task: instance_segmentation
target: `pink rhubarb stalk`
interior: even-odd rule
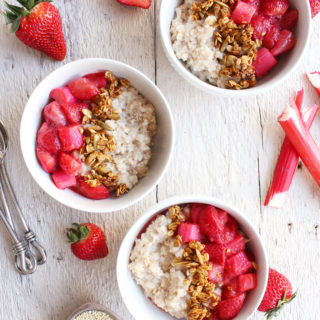
[[[292,182],[295,171],[299,160],[299,156],[292,145],[288,137],[285,137],[280,153],[274,173],[272,182],[269,188],[265,201],[264,205],[273,207],[277,208],[281,208],[285,202],[286,196]],[[319,108],[317,105],[313,105],[312,107],[308,109],[303,111],[303,121],[305,122],[307,130],[309,130],[317,113]],[[296,102],[298,108],[300,111],[302,103],[303,90],[300,90],[297,95]]]
[[[320,72],[309,72],[311,73],[307,73],[307,76],[313,87],[314,87],[320,97]]]
[[[278,119],[278,121],[285,132],[288,138],[310,173],[320,187],[320,149],[316,143],[307,129],[300,115],[298,110],[292,107],[287,107],[283,112]]]

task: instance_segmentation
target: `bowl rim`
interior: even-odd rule
[[[145,224],[149,221],[151,217],[169,207],[176,204],[177,205],[187,203],[201,203],[210,204],[226,211],[233,216],[234,214],[239,216],[250,230],[255,235],[259,249],[257,250],[261,250],[261,258],[263,265],[260,264],[259,270],[262,272],[261,276],[263,280],[261,285],[261,278],[259,283],[260,287],[260,294],[253,306],[253,311],[247,319],[250,319],[262,301],[267,285],[269,264],[265,247],[259,234],[251,222],[244,213],[233,206],[225,202],[214,197],[199,195],[184,195],[182,196],[176,196],[165,199],[161,201],[143,213],[130,227],[122,241],[118,252],[116,268],[117,281],[119,290],[123,301],[129,311],[133,317],[137,316],[128,303],[126,297],[126,279],[123,275],[124,270],[127,270],[127,266],[123,266],[124,262],[128,263],[131,250],[131,248],[127,256],[127,248],[132,246],[137,236]],[[143,315],[139,314],[139,318],[143,318]]]
[[[139,70],[127,64],[117,60],[104,58],[84,58],[69,62],[55,69],[45,76],[45,78],[39,82],[32,92],[25,105],[20,122],[20,146],[24,161],[27,167],[29,172],[38,185],[51,197],[64,205],[77,210],[89,212],[102,213],[112,212],[122,210],[133,205],[148,195],[156,186],[164,176],[172,159],[175,142],[175,130],[173,114],[170,106],[166,98],[157,85],[152,80]],[[46,187],[46,183],[37,179],[37,175],[34,171],[29,161],[27,144],[24,143],[27,135],[25,135],[27,118],[27,113],[30,112],[31,106],[30,101],[32,97],[43,85],[46,82],[52,77],[59,73],[61,69],[68,68],[73,65],[76,66],[87,62],[116,64],[131,71],[132,72],[137,74],[146,82],[150,84],[153,89],[159,96],[163,102],[168,115],[169,125],[171,131],[170,140],[168,146],[168,156],[162,170],[159,173],[150,187],[130,201],[117,206],[116,208],[105,208],[101,206],[94,207],[89,205],[94,201],[104,201],[102,200],[95,200],[86,198],[84,199],[89,203],[84,206],[77,203],[70,203],[67,197],[60,197],[57,195],[50,192]],[[103,200],[107,201],[108,199]]]
[[[307,31],[307,35],[301,53],[290,70],[280,78],[275,80],[271,79],[268,82],[264,87],[257,86],[242,90],[235,90],[220,88],[202,80],[195,75],[188,69],[183,64],[176,56],[173,50],[170,37],[167,37],[167,33],[165,19],[166,15],[165,6],[166,0],[162,0],[160,7],[159,19],[160,37],[163,49],[169,61],[179,75],[185,79],[194,86],[208,93],[225,97],[245,97],[259,94],[270,90],[278,85],[288,78],[300,63],[302,60],[306,52],[310,42],[312,22],[311,10],[308,10]],[[308,0],[303,0],[309,8]]]

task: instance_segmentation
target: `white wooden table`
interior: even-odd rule
[[[160,43],[157,17],[160,4],[158,0],[146,11],[119,5],[115,0],[56,0],[55,4],[59,9],[62,17],[68,50],[67,59],[60,64],[21,44],[1,21],[0,36],[0,118],[7,125],[10,136],[10,145],[7,164],[14,188],[29,222],[40,238],[48,253],[48,263],[40,267],[34,275],[21,277],[13,268],[11,245],[4,228],[0,225],[0,320],[64,320],[73,309],[86,302],[93,300],[109,307],[125,319],[132,319],[122,301],[117,287],[115,271],[117,251],[126,232],[139,215],[159,201],[173,195],[195,194],[215,196],[237,207],[247,214],[262,236],[269,256],[271,266],[286,274],[299,291],[298,297],[278,319],[319,320],[320,266],[320,190],[303,166],[297,171],[285,207],[281,210],[264,208],[263,203],[284,135],[276,120],[291,95],[303,85],[306,91],[306,104],[320,103],[320,99],[303,76],[304,72],[320,69],[320,16],[313,21],[314,27],[310,46],[303,62],[287,81],[273,90],[257,97],[245,99],[229,99],[212,96],[197,90],[181,78],[172,68],[165,56]],[[72,210],[58,203],[41,190],[29,173],[23,161],[19,143],[19,123],[26,101],[37,84],[49,73],[61,65],[73,60],[88,57],[101,57],[117,59],[138,68],[157,84],[168,99],[174,115],[177,135],[174,157],[165,176],[156,189],[136,205],[123,211],[106,214],[97,214]],[[91,221],[103,227],[107,237],[110,253],[106,259],[87,262],[77,260],[72,254],[66,241],[64,228],[75,222]],[[320,124],[318,115],[311,132],[320,144]],[[256,314],[252,319],[263,319],[263,314]]]

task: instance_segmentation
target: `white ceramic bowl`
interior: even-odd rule
[[[152,81],[139,71],[123,63],[117,61],[106,59],[91,58],[68,63],[49,74],[36,88],[30,97],[27,103],[22,117],[20,129],[20,139],[23,157],[28,168],[31,174],[40,187],[56,200],[70,207],[80,210],[94,212],[106,212],[118,210],[128,207],[148,194],[156,185],[162,177],[169,163],[172,154],[174,143],[174,130],[172,113],[165,98],[158,88],[154,85]],[[88,73],[99,72],[97,71],[110,70],[117,76],[127,78],[135,88],[147,98],[155,106],[158,125],[157,135],[154,137],[153,156],[149,168],[148,174],[143,178],[139,182],[129,193],[119,198],[111,198],[103,200],[92,200],[84,197],[68,189],[64,190],[57,189],[50,177],[41,167],[36,157],[35,151],[36,133],[39,127],[41,120],[41,112],[44,106],[48,103],[50,91],[54,88],[62,86],[74,79]]]
[[[141,216],[131,227],[123,240],[118,254],[117,263],[117,278],[118,284],[123,300],[133,317],[140,320],[171,320],[175,319],[167,313],[160,310],[147,299],[140,288],[132,278],[128,266],[130,253],[136,238],[140,231],[153,216],[158,213],[163,211],[173,205],[192,203],[201,203],[210,204],[216,207],[223,209],[236,219],[239,224],[242,231],[247,235],[250,240],[249,244],[250,248],[254,254],[259,267],[257,272],[258,278],[258,286],[248,294],[242,309],[239,314],[235,319],[238,320],[244,320],[249,319],[258,307],[263,297],[267,283],[268,267],[268,262],[264,246],[259,235],[253,226],[243,213],[223,202],[213,198],[198,196],[185,196],[179,197],[171,198],[161,202]]]
[[[309,5],[309,0],[290,0],[290,6],[299,10],[299,19],[294,32],[297,42],[297,43],[294,49],[288,53],[282,56],[278,64],[267,75],[257,82],[257,86],[243,90],[234,90],[219,88],[199,79],[199,78],[192,74],[176,56],[173,50],[170,35],[170,28],[171,22],[175,15],[175,8],[181,4],[183,0],[163,0],[161,4],[159,21],[160,25],[160,33],[163,47],[167,57],[172,65],[181,76],[195,86],[209,93],[214,94],[231,97],[239,97],[246,96],[250,94],[259,94],[276,86],[288,76],[300,62],[308,46],[311,29],[311,15]]]

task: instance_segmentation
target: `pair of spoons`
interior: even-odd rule
[[[15,264],[16,268],[20,274],[25,275],[34,273],[38,265],[44,264],[46,261],[46,252],[36,239],[35,232],[31,231],[27,224],[23,214],[20,208],[12,187],[10,182],[4,162],[4,160],[8,147],[8,142],[9,140],[7,131],[2,122],[0,120],[0,201],[2,205],[2,211],[0,208],[0,218],[3,222],[12,240],[13,250],[15,258]],[[23,231],[24,232],[22,241],[17,235],[16,226],[13,221],[13,217],[19,218],[19,224]],[[12,209],[8,206],[11,201]]]

